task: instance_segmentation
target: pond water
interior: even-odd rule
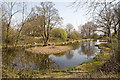
[[[15,51],[10,51],[7,55],[3,50],[2,59],[3,61],[2,62],[3,64],[15,69],[24,69],[28,70],[29,69],[34,70],[49,69],[53,69],[68,68],[76,66],[79,66],[82,62],[86,62],[92,60],[96,55],[100,53],[100,49],[97,48],[99,47],[95,47],[95,44],[99,44],[99,42],[90,41],[87,41],[83,42],[70,44],[73,46],[73,49],[69,51],[63,53],[48,55],[43,55],[39,54],[31,53],[26,52],[24,48],[20,48]]]

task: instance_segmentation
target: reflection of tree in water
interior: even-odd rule
[[[41,55],[41,59],[38,64],[35,64],[39,66],[39,69],[49,69],[50,67],[50,62],[49,55]],[[37,60],[36,62],[38,62]]]
[[[17,67],[25,69],[31,69],[29,68],[36,69],[49,69],[50,68],[50,64],[52,63],[50,59],[49,60],[49,55],[43,55],[31,53],[25,53],[25,51],[23,50],[19,50],[11,53],[9,53],[8,58],[8,65],[13,67]],[[6,55],[4,54],[3,56],[4,64],[7,63]]]
[[[25,57],[29,59],[27,59],[30,64],[31,62],[33,66],[34,65],[39,69],[49,69],[50,65],[50,62],[49,55],[42,55],[38,54],[26,53],[30,56],[27,56]],[[31,56],[29,55],[32,54]]]
[[[60,57],[65,55],[66,53],[67,52],[63,52],[58,54],[52,54],[55,55],[56,57]]]
[[[81,45],[81,51],[88,56],[93,56],[95,52],[96,48],[95,50],[94,42],[92,41],[85,41],[87,42],[83,42]]]
[[[16,51],[9,51],[7,54],[4,50],[2,53],[3,53],[2,56],[3,61],[2,61],[4,65],[7,65],[8,62],[9,67],[11,64],[12,66],[14,62],[20,60],[18,59],[23,59],[22,56],[22,51],[20,50],[16,50],[21,53],[18,54]],[[20,58],[20,56],[21,56],[21,57]]]
[[[80,45],[81,44],[76,42],[72,44],[73,50],[79,49]]]
[[[67,59],[71,59],[73,56],[73,52],[72,51],[68,51],[66,54]]]
[[[45,55],[37,54],[28,53],[27,52],[28,56],[26,54],[26,58],[30,58],[28,59],[27,59],[30,64],[31,62],[33,66],[34,65],[39,69],[49,69],[50,67],[51,62],[52,63],[50,59],[49,60],[49,55]],[[32,54],[32,55],[31,56],[31,54]]]

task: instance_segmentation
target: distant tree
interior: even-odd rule
[[[80,33],[74,29],[70,34],[70,36],[69,34],[70,39],[77,40],[75,39],[80,39],[81,37]]]
[[[51,34],[52,38],[53,37],[59,38],[65,40],[67,39],[67,33],[64,29],[60,28],[54,28],[56,29],[52,29]]]
[[[74,27],[72,24],[68,23],[66,26],[66,30],[69,35],[71,31],[72,31]]]
[[[96,40],[100,37],[99,36],[97,33],[95,33],[90,37]]]
[[[93,33],[97,30],[97,26],[92,22],[87,22],[86,24],[81,26],[81,34],[84,36],[89,37],[93,34],[95,34]]]

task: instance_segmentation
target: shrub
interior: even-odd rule
[[[103,55],[104,55],[104,53],[101,49],[100,54]]]
[[[81,37],[80,33],[76,31],[74,31],[69,34],[69,38],[75,40],[76,39],[80,39]]]
[[[97,40],[99,38],[99,34],[98,36],[95,32],[92,36],[93,39]]]
[[[54,28],[56,29],[52,29],[51,34],[52,37],[59,38],[63,40],[66,40],[67,38],[67,33],[64,29],[60,28]]]

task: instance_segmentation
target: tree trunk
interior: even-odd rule
[[[112,37],[110,32],[109,39],[109,43],[113,42],[112,41]]]
[[[44,46],[47,46],[48,44],[48,40],[46,40],[48,39],[44,40]]]
[[[112,41],[111,32],[109,27],[108,29],[108,42],[111,43]]]
[[[7,30],[6,41],[6,50],[8,53],[8,37],[9,27],[9,23],[7,26]]]
[[[120,65],[120,24],[119,22],[118,34],[117,38],[118,36],[118,47],[117,50],[118,48],[117,53],[117,60],[119,63]]]

